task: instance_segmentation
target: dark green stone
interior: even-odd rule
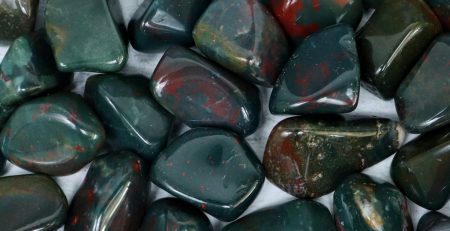
[[[35,26],[37,6],[39,1],[37,0],[0,0],[0,41],[13,40],[19,37],[27,34],[32,32]]]
[[[58,67],[62,71],[81,71],[104,72],[113,72],[120,71],[127,62],[127,43],[125,40],[125,29],[122,21],[121,14],[120,2],[116,0],[47,0],[45,19],[45,26],[53,51]]]
[[[376,182],[364,174],[356,174],[347,178],[336,190],[334,197],[335,219],[339,230],[344,231],[348,230],[369,231],[391,230],[394,231],[413,231],[413,225],[409,213],[406,199],[396,187],[388,183],[380,183]]]
[[[332,231],[336,230],[334,222],[329,210],[318,202],[305,200],[295,200],[266,209],[252,213],[237,220],[223,228],[222,231],[248,231],[252,230],[259,231],[295,231],[299,230],[326,231]]]
[[[13,112],[15,108],[14,107],[6,106],[0,106],[0,130],[2,127],[4,122],[6,122],[6,121],[12,113]]]
[[[188,202],[196,207],[201,209],[221,220],[226,221],[234,220],[242,214],[253,201],[259,192],[264,181],[264,175],[262,167],[254,152],[245,140],[227,131],[213,128],[197,128],[189,131],[174,140],[153,163],[151,178],[154,183],[173,195]]]
[[[359,172],[383,160],[397,151],[403,141],[405,133],[396,122],[382,119],[369,119],[347,120],[337,116],[328,116],[326,117],[294,117],[283,120],[273,129],[267,143],[263,162],[268,179],[283,190],[297,197],[304,198],[316,198],[331,192],[335,189],[344,178],[351,174]]]
[[[270,110],[273,114],[295,114],[297,115],[315,113],[323,113],[327,114],[342,113],[353,111],[356,107],[358,102],[360,86],[360,74],[358,56],[354,39],[354,33],[351,27],[343,25],[337,25],[325,29],[306,38],[294,53],[282,71],[275,87],[272,93],[269,106]]]
[[[149,161],[155,157],[166,144],[170,132],[172,127],[173,116],[158,104],[153,98],[148,90],[149,80],[141,76],[125,76],[117,74],[111,74],[107,75],[98,75],[90,77],[86,83],[85,96],[96,111],[105,126],[108,141],[111,147],[115,150],[130,150],[140,155],[144,158]]]
[[[417,227],[417,231],[441,231],[450,230],[450,218],[438,212],[433,211],[428,213],[421,217],[421,219],[420,219]]]
[[[172,198],[164,198],[152,203],[149,207],[143,223],[139,230],[146,231],[212,231],[213,229],[211,224],[207,217],[198,209],[178,199]]]
[[[44,173],[51,175],[65,175],[73,173],[77,171],[94,159],[97,153],[102,146],[105,140],[105,136],[103,128],[93,111],[88,107],[80,96],[73,93],[59,93],[35,99],[24,104],[18,107],[6,124],[0,134],[0,142],[1,150],[7,159],[20,167],[30,171]]]
[[[124,151],[120,152],[112,153],[99,157],[93,161],[81,186],[75,195],[70,207],[69,214],[65,227],[65,231],[93,230],[120,231],[137,230],[142,219],[145,213],[145,209],[148,193],[150,189],[148,173],[149,169],[144,159],[129,151]]]
[[[385,0],[363,0],[364,7],[367,9],[375,9]],[[397,1],[395,0],[386,0],[389,1]]]
[[[377,95],[385,99],[391,99],[394,95],[398,87],[403,79],[408,73],[433,39],[441,30],[440,22],[424,2],[420,0],[394,0],[392,1],[385,1],[380,5],[359,34],[357,39],[358,49],[361,61],[362,77],[365,82],[368,89]]]
[[[450,0],[426,0],[426,1],[431,8],[438,17],[440,20],[444,29],[447,29],[445,30],[450,31]]]
[[[49,177],[43,175],[22,175],[20,176],[0,177],[0,221],[2,225],[1,230],[6,231],[45,230],[57,230],[65,221],[68,208],[67,200],[64,194],[57,184]]]

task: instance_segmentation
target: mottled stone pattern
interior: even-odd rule
[[[225,0],[215,0],[208,8],[199,20],[193,32],[194,39],[197,46],[205,55],[233,72],[250,81],[261,85],[270,87],[274,84],[278,74],[288,57],[289,53],[287,40],[281,28],[265,6],[254,0],[237,0],[233,1]]]
[[[437,231],[450,230],[450,218],[438,212],[433,211],[428,213],[421,217],[421,219],[420,219],[417,227],[417,231]]]
[[[404,132],[397,123],[389,120],[375,119],[345,120],[340,116],[321,117],[294,117],[281,121],[271,132],[265,151],[263,163],[268,179],[283,190],[297,197],[304,198],[316,198],[333,191],[346,176],[358,172],[379,162],[396,152],[403,141]]]
[[[177,138],[164,150],[153,163],[151,178],[155,184],[177,197],[184,200],[223,221],[231,221],[240,216],[255,199],[264,181],[263,169],[254,152],[246,141],[227,131],[213,128],[197,128],[189,131]]]
[[[149,169],[145,161],[132,152],[126,151],[108,154],[97,159],[92,163],[80,188],[77,192],[71,204],[68,218],[64,229],[68,231],[91,230],[106,230],[110,231],[137,230],[145,213],[145,209],[148,193],[150,189],[148,175]]]
[[[450,31],[450,0],[426,0],[426,1],[438,17],[440,20],[444,28],[448,31]]]
[[[13,40],[23,35],[30,33],[34,29],[35,25],[38,0],[0,0],[0,41]]]

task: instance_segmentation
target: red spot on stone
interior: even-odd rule
[[[184,177],[186,176],[186,172],[183,171],[182,174],[183,178]]]
[[[39,111],[42,115],[43,114],[48,112],[50,107],[51,107],[51,104],[41,104],[39,107]]]
[[[71,224],[74,225],[76,225],[77,224],[79,220],[79,216],[77,215],[73,216],[73,217],[71,221]]]
[[[73,149],[77,152],[84,152],[85,150],[82,146],[78,145],[74,146]]]
[[[169,94],[174,95],[178,95],[179,91],[183,86],[183,82],[182,79],[177,79],[173,78],[176,80],[169,82],[168,83],[168,84],[164,86],[164,91],[168,93]]]
[[[173,167],[173,163],[171,162],[167,162],[166,165],[166,167]]]
[[[304,24],[297,22],[297,19],[302,17],[299,17],[299,15],[304,9],[304,5],[302,0],[293,0],[287,1],[273,0],[270,2],[272,10],[285,29],[291,36],[298,37],[306,37],[311,34],[315,32],[319,29],[318,25],[316,23]],[[319,5],[320,5],[318,0],[313,0],[313,4],[314,10],[318,10]]]
[[[187,160],[186,163],[187,164],[189,165],[190,164],[190,160]]]
[[[206,204],[204,203],[202,203],[201,206],[202,209],[206,209]]]
[[[139,173],[141,172],[141,164],[139,160],[134,162],[132,167],[134,172]]]
[[[94,200],[95,195],[94,194],[94,189],[89,189],[87,192],[87,201],[88,203],[92,203]]]
[[[68,119],[72,122],[76,122],[78,119],[79,118],[77,112],[76,112],[72,110],[71,111],[69,114],[69,118]]]
[[[312,0],[312,5],[315,12],[318,12],[320,9],[320,4],[319,0]]]
[[[281,148],[281,152],[285,154],[290,154],[295,153],[296,149],[295,146],[290,139],[285,139],[282,143]]]
[[[327,78],[331,75],[331,71],[329,67],[326,63],[320,63],[319,66],[321,73],[323,77]]]
[[[334,0],[339,6],[343,7],[347,5],[349,1],[350,0]]]

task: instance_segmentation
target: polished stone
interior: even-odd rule
[[[448,31],[450,31],[450,0],[426,0],[426,1],[438,17],[440,20],[443,27]]]
[[[14,40],[19,37],[27,34],[33,31],[35,26],[36,17],[36,13],[38,5],[39,0],[0,0],[0,41]]]
[[[439,231],[450,230],[450,218],[438,212],[437,212],[431,211],[433,212],[429,212],[420,218],[417,228],[417,231]]]

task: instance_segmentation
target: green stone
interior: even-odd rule
[[[20,175],[0,178],[0,221],[2,225],[1,231],[48,230],[57,230],[65,221],[68,208],[67,200],[64,194],[57,184],[49,177],[43,175]]]
[[[166,145],[172,126],[173,116],[155,101],[148,89],[150,81],[144,77],[140,76],[125,76],[117,74],[111,74],[107,75],[98,75],[90,77],[86,84],[85,93],[85,97],[93,107],[104,124],[108,141],[113,150],[130,150],[140,155],[147,160],[152,160]]]
[[[245,140],[230,132],[214,128],[196,128],[185,133],[174,140],[157,158],[153,163],[151,177],[153,182],[166,191],[223,221],[231,221],[239,217],[255,199],[264,181],[263,169],[254,152]]]
[[[450,230],[450,218],[438,212],[433,211],[428,213],[421,217],[421,219],[420,219],[417,227],[417,231],[439,231]]]
[[[19,37],[27,34],[32,32],[35,26],[37,6],[39,1],[37,0],[0,0],[0,41],[13,40]]]
[[[381,183],[376,182],[365,174],[356,174],[347,178],[336,190],[334,197],[335,219],[339,230],[377,231],[384,230],[413,231],[413,225],[409,213],[406,199],[396,187],[391,184],[385,182]]]
[[[14,107],[6,106],[0,106],[0,129],[1,129],[4,122],[6,122],[6,121],[12,113],[13,112],[15,108]]]
[[[0,142],[1,150],[7,159],[18,166],[27,170],[52,175],[65,175],[73,173],[77,171],[90,162],[95,156],[104,143],[105,139],[104,129],[94,113],[85,103],[81,97],[73,93],[59,93],[35,99],[24,104],[18,107],[6,124],[0,134]]]
[[[56,60],[58,67],[61,71],[81,71],[104,72],[116,72],[121,70],[127,62],[127,43],[125,39],[125,31],[121,16],[120,2],[116,0],[48,0],[46,5],[45,26]]]

